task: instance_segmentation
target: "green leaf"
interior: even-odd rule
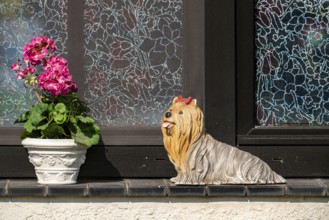
[[[91,117],[85,116],[78,116],[74,119],[69,120],[72,122],[76,122],[77,123],[72,123],[70,127],[71,135],[75,140],[78,143],[85,145],[89,147],[93,145],[98,144],[100,137],[99,133],[100,129],[93,119]]]
[[[74,117],[70,117],[70,121],[72,124],[76,124],[77,122],[76,118]]]
[[[40,122],[42,122],[45,118],[46,120],[46,117],[39,114],[35,112],[32,112],[32,113],[28,121],[35,126],[38,126]]]
[[[58,124],[63,124],[65,122],[67,118],[66,114],[56,114],[54,117],[54,121]]]
[[[48,105],[48,112],[52,112],[54,109],[54,104],[52,103]]]
[[[28,110],[26,113],[22,113],[19,117],[19,118],[16,119],[15,123],[19,123],[26,122],[28,119],[30,114]]]
[[[62,124],[66,122],[67,118],[67,111],[66,107],[63,103],[60,103],[56,104],[52,112],[50,112],[50,115],[49,113],[51,119],[55,119],[53,120],[58,124]]]
[[[40,103],[35,106],[31,108],[30,113],[29,121],[34,125],[36,126],[46,118],[45,114],[46,115],[48,107],[48,104],[44,103]]]
[[[40,130],[44,130],[49,126],[50,122],[46,123],[42,125],[40,125],[35,129]]]
[[[60,95],[56,97],[55,103],[62,103],[66,105],[66,108],[69,113],[70,111],[70,115],[75,116],[81,115],[89,111],[86,105],[80,100],[79,99],[75,93],[71,93],[67,95]]]
[[[77,133],[72,135],[76,142],[88,146],[86,147],[91,147],[93,145],[98,144],[100,138],[99,134],[97,134],[89,129],[81,129],[83,130],[78,130],[78,132]]]
[[[32,124],[30,120],[29,120],[25,122],[24,125],[24,129],[29,133],[31,133],[36,127]]]
[[[41,114],[43,114],[48,108],[48,104],[46,103],[38,103],[38,104],[34,106],[31,108],[31,112],[35,112]]]
[[[95,123],[94,119],[88,116],[76,116],[76,119],[83,123]]]
[[[33,130],[31,133],[30,131],[30,133],[25,130],[21,133],[20,137],[22,140],[28,137],[33,138],[39,138],[41,135],[40,131]]]
[[[66,113],[67,111],[65,104],[61,103],[57,103],[59,104],[56,104],[54,110],[60,113]]]
[[[29,134],[25,129],[21,134],[20,136],[20,140],[21,138],[22,140],[28,137],[29,137],[30,132]]]
[[[62,138],[67,136],[63,127],[55,123],[50,123],[45,129],[41,131],[42,136],[45,138]]]

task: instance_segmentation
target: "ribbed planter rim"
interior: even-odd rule
[[[34,148],[38,147],[47,148],[52,148],[56,147],[61,148],[68,148],[75,147],[85,149],[87,149],[88,148],[83,145],[79,144],[74,141],[74,139],[50,139],[32,138],[26,138],[22,141],[22,145],[27,148]]]

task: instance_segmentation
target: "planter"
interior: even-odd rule
[[[77,178],[79,173],[80,167],[84,162],[87,149],[85,146],[78,144],[72,139],[45,139],[31,138],[27,138],[22,141],[22,145],[28,150],[29,156],[29,161],[34,165],[38,183],[43,184],[73,184],[77,182]]]

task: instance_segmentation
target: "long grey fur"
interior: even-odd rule
[[[247,152],[240,150],[237,148],[218,141],[208,134],[204,134],[194,143],[192,145],[187,153],[187,160],[191,169],[181,173],[177,176],[171,179],[171,181],[177,184],[195,185],[210,184],[271,184],[286,183],[285,179],[276,173],[263,161],[259,158]]]

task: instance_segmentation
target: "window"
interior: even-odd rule
[[[173,97],[183,94],[197,97],[201,104],[203,100],[203,60],[196,57],[203,54],[202,23],[202,2],[194,3],[190,1],[101,1],[95,0],[78,2],[62,1],[55,1],[51,3],[46,1],[25,1],[21,3],[9,1],[2,3],[3,10],[3,39],[4,43],[2,57],[7,61],[1,64],[5,74],[2,92],[3,100],[7,99],[2,106],[3,115],[0,119],[1,127],[11,127],[16,117],[30,106],[33,101],[33,97],[23,95],[29,91],[22,91],[22,82],[17,82],[9,67],[21,54],[21,47],[35,35],[46,35],[55,39],[59,52],[67,54],[71,71],[74,75],[78,85],[80,97],[87,103],[91,110],[91,114],[102,128],[103,144],[161,144],[161,135],[157,127],[160,123],[162,113],[170,104]],[[195,82],[201,82],[199,86],[194,88]],[[143,132],[146,136],[141,138]],[[9,84],[10,88],[4,88]]]
[[[99,171],[85,176],[114,176],[108,161],[107,155],[113,156],[111,149],[118,149],[118,152],[130,152],[127,158],[134,157],[133,161],[139,163],[136,152],[141,152],[141,160],[146,160],[148,149],[162,149],[162,136],[160,128],[161,115],[169,106],[175,96],[181,95],[195,97],[203,108],[204,97],[204,1],[178,0],[173,1],[111,0],[70,1],[3,1],[0,5],[1,9],[2,37],[1,58],[5,61],[0,65],[5,74],[1,76],[2,82],[0,86],[1,106],[0,125],[2,150],[7,151],[6,145],[19,145],[20,125],[13,125],[14,119],[34,102],[32,95],[25,97],[29,92],[23,88],[22,82],[18,82],[9,67],[14,62],[21,56],[22,46],[35,36],[44,35],[55,39],[58,52],[67,56],[70,69],[79,88],[78,95],[89,105],[92,115],[101,127],[102,135],[101,145],[93,148],[90,153],[91,166]],[[162,156],[153,160],[163,164]],[[121,175],[126,175],[124,169],[118,168]],[[139,167],[132,162],[128,167]],[[104,146],[109,153],[104,152]],[[147,165],[141,164],[142,169]]]
[[[326,121],[327,84],[325,76],[328,72],[326,45],[328,44],[328,19],[325,15],[327,9],[325,1],[260,1],[237,3],[237,127],[237,144],[242,148],[260,154],[272,167],[285,176],[323,176],[328,175],[328,170],[324,169],[328,164],[326,156],[328,152],[328,129]]]
[[[273,2],[261,0],[255,4],[255,25],[256,99],[257,113],[256,118],[258,126],[328,126],[329,82],[328,48],[329,40],[328,33],[329,21],[327,15],[329,11],[328,4],[323,1],[292,1],[288,2],[274,1]]]
[[[140,0],[128,1],[58,1],[34,8],[40,10],[40,15],[47,14],[55,22],[45,25],[44,20],[38,22],[52,37],[53,24],[65,30],[58,34],[63,50],[67,52],[70,68],[73,73],[84,73],[84,77],[75,77],[80,89],[79,96],[93,104],[94,113],[102,123],[103,143],[88,150],[87,159],[80,172],[80,177],[96,177],[100,178],[121,177],[171,177],[176,173],[163,148],[160,130],[157,126],[162,107],[171,103],[166,98],[180,93],[197,98],[204,108],[206,130],[218,140],[255,154],[264,160],[276,171],[286,177],[320,177],[329,175],[328,152],[329,134],[326,122],[326,96],[321,96],[321,101],[311,104],[310,112],[315,113],[318,104],[323,107],[319,117],[306,115],[293,117],[282,113],[290,111],[290,107],[299,103],[307,110],[309,98],[303,89],[295,86],[295,90],[301,92],[292,105],[288,90],[281,98],[281,88],[286,87],[290,84],[278,72],[280,65],[285,65],[285,60],[275,63],[278,57],[283,58],[283,52],[266,49],[274,44],[259,44],[260,38],[268,37],[274,39],[269,33],[274,32],[267,27],[266,19],[276,19],[279,9],[290,11],[299,10],[304,13],[300,4],[305,4],[317,12],[317,18],[321,17],[321,13],[327,13],[326,1],[289,1],[291,5],[278,0],[270,1],[260,0],[256,1],[204,0],[144,1]],[[150,29],[161,35],[161,31],[167,30],[161,50],[169,57],[178,57],[171,67],[167,66],[171,77],[176,77],[174,83],[167,84],[166,96],[156,92],[149,94],[154,96],[161,95],[157,102],[148,103],[147,94],[139,93],[150,84],[149,78],[138,77],[146,65],[155,65],[165,58],[151,50],[156,44],[151,37],[137,38],[123,33],[136,25],[135,10],[143,4],[146,8],[139,11],[148,22],[159,15],[154,11],[146,11],[154,17],[147,17],[144,10],[157,10],[157,5],[145,6],[146,2],[157,2],[163,10],[172,4],[178,7],[183,6],[183,16],[167,11],[183,25],[184,48],[177,49],[176,29],[163,28],[156,31],[150,22]],[[26,153],[17,140],[20,127],[1,126],[0,162],[6,166],[0,166],[0,177],[33,177],[33,169],[28,161]],[[16,53],[4,44],[1,54],[6,53],[5,59],[16,57]],[[312,40],[321,39],[328,43],[328,33],[311,33]],[[327,50],[325,45],[325,55],[321,58],[322,70],[328,73]],[[0,91],[10,91],[5,86],[9,78],[0,76]],[[105,70],[111,74],[120,73],[107,79],[101,73],[96,77],[90,75]],[[132,74],[133,81],[119,82],[121,74]],[[107,30],[119,31],[118,37],[110,34],[108,43],[104,37]],[[142,63],[144,55],[158,58],[148,64]],[[305,81],[301,73],[291,72],[298,82]],[[0,118],[9,113],[17,114],[17,110],[1,110]],[[131,73],[129,68],[133,59],[139,60]],[[21,12],[25,17],[32,8],[28,7]],[[109,10],[109,7],[119,8],[126,3],[122,10]],[[134,41],[139,41],[140,48],[132,47]],[[115,19],[119,19],[118,13],[122,13],[120,26]],[[20,14],[16,13],[1,16],[6,18]],[[144,108],[145,103],[150,104],[150,112]],[[296,38],[291,38],[291,48],[296,42]],[[124,97],[118,101],[113,94]],[[132,114],[122,108],[134,109]],[[37,27],[31,35],[39,34]],[[6,25],[12,19],[3,19]],[[271,84],[278,90],[268,89]],[[114,51],[116,57],[108,57]],[[110,69],[109,63],[114,66],[115,70]],[[94,86],[96,79],[101,83]],[[299,64],[293,59],[293,66]],[[308,92],[310,87],[302,86]],[[309,95],[315,101],[316,95]],[[35,5],[43,1],[33,1]],[[60,13],[55,12],[52,8],[56,8]],[[279,26],[279,21],[275,20],[275,24]],[[19,109],[25,106],[15,105]],[[316,120],[304,120],[311,117]],[[293,57],[287,55],[288,61]],[[94,102],[101,99],[105,102]],[[171,86],[177,83],[178,87]]]

